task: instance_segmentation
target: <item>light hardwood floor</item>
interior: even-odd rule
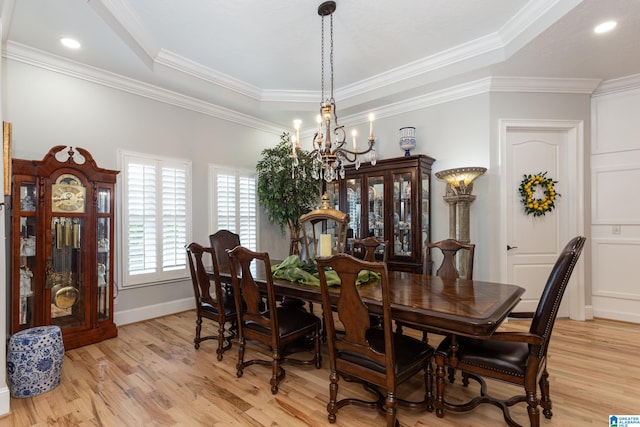
[[[271,395],[268,382],[270,371],[262,366],[248,366],[242,378],[236,378],[237,345],[225,353],[223,361],[216,361],[215,342],[207,341],[196,351],[193,346],[195,312],[186,312],[121,327],[117,338],[66,352],[60,387],[33,398],[11,400],[11,413],[0,419],[0,426],[322,426],[328,426],[326,407],[328,396],[328,361],[325,356],[322,368],[286,366],[287,374],[277,395]],[[557,320],[549,350],[549,366],[554,415],[551,421],[542,417],[541,426],[605,426],[610,414],[640,414],[640,325],[604,320],[582,322]],[[505,426],[500,410],[490,405],[482,405],[474,411],[464,414],[447,413],[441,420],[432,413],[413,413],[400,408],[399,419],[402,426]],[[384,426],[384,418],[374,412],[347,406],[338,413],[336,426]],[[339,395],[348,393],[368,397],[360,385],[341,381]],[[489,391],[498,396],[520,391],[516,388],[491,381]],[[421,378],[401,387],[399,394],[418,396],[421,391]],[[522,403],[511,410],[518,422],[529,425],[525,407]],[[459,396],[477,389],[463,390],[459,380],[447,389],[448,396]],[[509,321],[505,328],[525,330],[526,321]],[[249,344],[246,355],[252,356],[260,348]]]

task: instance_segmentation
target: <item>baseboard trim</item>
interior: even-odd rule
[[[114,322],[119,326],[142,321],[193,309],[195,308],[195,303],[193,298],[187,298],[165,303],[139,307],[134,309],[117,312],[114,312]]]

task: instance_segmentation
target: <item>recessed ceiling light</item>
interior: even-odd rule
[[[613,29],[617,26],[617,22],[615,21],[608,21],[598,25],[594,28],[594,32],[599,34],[600,33],[605,33],[612,30]]]
[[[72,49],[78,49],[82,46],[81,45],[77,40],[70,38],[61,38],[60,41],[64,46],[69,48]]]

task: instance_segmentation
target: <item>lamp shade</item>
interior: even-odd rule
[[[467,187],[478,177],[485,173],[487,169],[483,167],[460,167],[462,168],[457,168],[440,171],[435,173],[435,176],[446,181],[453,187]]]

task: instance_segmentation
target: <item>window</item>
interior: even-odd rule
[[[238,234],[242,245],[253,250],[257,250],[257,200],[255,171],[246,171],[234,170],[211,164],[209,169],[210,181],[210,220],[212,233],[220,229],[226,229]]]
[[[122,242],[123,268],[122,287],[135,286],[185,278],[188,274],[185,246],[191,239],[191,161],[171,159],[129,152],[121,152],[122,188],[121,194],[122,218]]]

